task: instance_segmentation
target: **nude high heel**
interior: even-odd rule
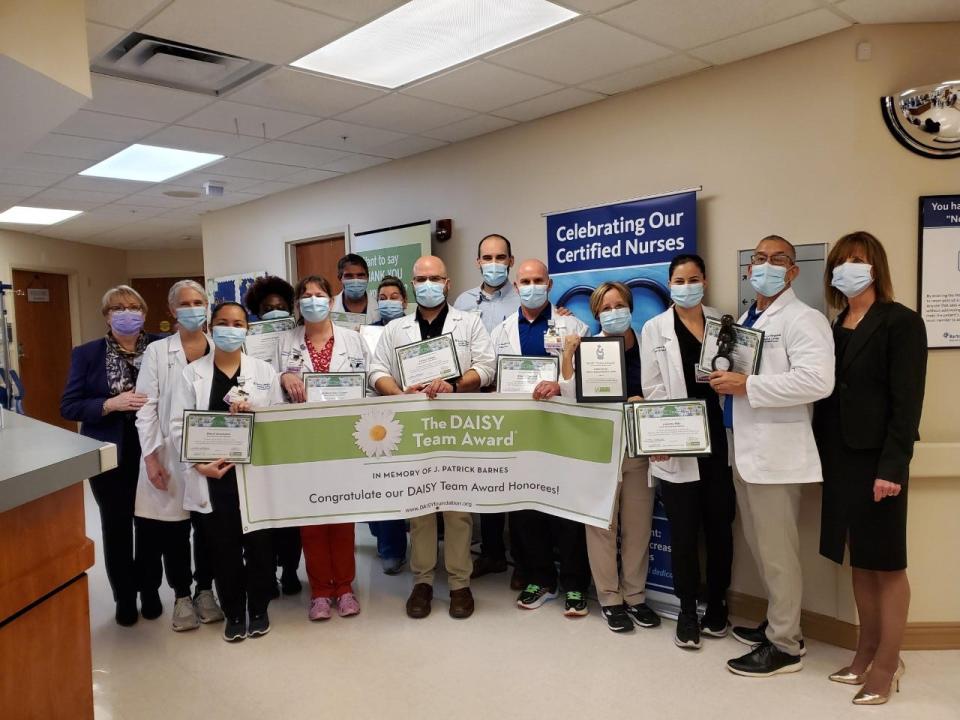
[[[880,705],[888,702],[894,689],[899,693],[899,682],[905,671],[905,665],[902,659],[898,659],[898,666],[891,681],[891,684],[886,694],[875,693],[871,693],[861,690],[852,700],[853,704],[858,705]]]
[[[850,666],[845,667],[828,676],[829,680],[834,682],[851,685],[863,685],[867,676],[872,666],[872,662],[864,672],[858,675],[851,672]]]

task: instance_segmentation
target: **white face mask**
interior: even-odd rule
[[[831,285],[842,293],[848,298],[856,297],[866,290],[873,282],[871,265],[866,263],[845,262],[835,267],[832,272]]]

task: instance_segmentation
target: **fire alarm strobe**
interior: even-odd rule
[[[214,182],[208,181],[203,183],[202,187],[204,196],[209,197],[222,197],[224,194],[224,185]]]

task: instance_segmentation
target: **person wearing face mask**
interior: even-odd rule
[[[275,576],[275,556],[270,532],[265,529],[244,534],[242,529],[236,471],[232,463],[220,459],[207,463],[180,463],[184,479],[184,508],[200,513],[202,534],[210,549],[217,592],[226,619],[223,636],[228,643],[264,635],[271,629],[267,611]],[[278,375],[268,363],[245,354],[242,350],[247,328],[247,314],[239,303],[225,302],[213,307],[210,322],[214,351],[188,364],[183,370],[175,386],[171,411],[171,439],[174,447],[181,447],[183,436],[183,413],[187,410],[239,413],[283,403]]]
[[[841,565],[848,546],[853,588],[860,624],[856,653],[850,665],[830,675],[831,681],[864,687],[854,698],[854,704],[884,704],[905,670],[900,653],[911,593],[906,573],[907,484],[914,443],[917,439],[924,394],[928,336],[922,318],[915,312],[895,301],[885,248],[868,232],[855,232],[839,239],[828,254],[824,280],[828,304],[839,313],[832,328],[836,349],[836,386],[832,394],[815,406],[814,424],[824,475],[821,517],[820,554]]]
[[[757,298],[738,323],[764,332],[761,360],[757,373],[749,376],[730,371],[712,371],[709,384],[724,397],[724,423],[732,432],[735,488],[744,535],[768,594],[767,619],[758,627],[734,627],[733,634],[737,640],[752,647],[751,652],[727,662],[728,670],[741,676],[764,677],[801,670],[805,650],[800,627],[802,588],[798,522],[802,486],[822,482],[821,467],[811,425],[812,403],[830,395],[834,386],[834,344],[829,324],[822,314],[801,301],[790,286],[800,272],[793,245],[780,236],[772,235],[761,240],[751,258],[749,277]]]
[[[137,596],[140,591],[141,613],[145,619],[154,619],[163,614],[163,608],[156,588],[139,590],[134,541],[134,510],[140,466],[141,447],[136,425],[136,413],[149,399],[135,390],[144,353],[149,345],[160,338],[143,331],[147,306],[142,296],[129,286],[121,285],[107,291],[102,298],[101,309],[107,324],[107,336],[73,348],[68,378],[59,409],[64,419],[82,423],[81,434],[102,441],[114,443],[117,447],[118,467],[89,479],[90,486],[100,511],[105,567],[116,605],[116,622],[123,626],[134,625],[138,619]]]
[[[265,276],[257,279],[249,289],[244,297],[244,304],[250,314],[262,320],[273,320],[291,317],[294,305],[294,288],[285,280],[277,276]],[[302,586],[298,576],[298,571],[302,549],[299,527],[270,529],[276,556],[276,566],[282,570],[278,588],[275,583],[273,593],[274,598],[279,597],[281,591],[285,595],[295,595],[301,592]]]
[[[180,448],[173,445],[170,435],[171,408],[173,389],[185,366],[210,352],[209,338],[203,333],[207,322],[207,296],[202,287],[193,280],[181,280],[172,286],[168,294],[168,307],[177,322],[177,332],[148,346],[144,354],[136,386],[137,392],[147,397],[147,401],[137,412],[136,423],[143,455],[136,495],[135,519],[141,592],[158,592],[164,567],[175,596],[172,625],[174,631],[192,630],[202,623],[220,622],[224,617],[212,593],[213,579],[209,551],[199,527],[199,515],[194,526],[194,546],[196,590],[191,599],[190,533],[191,513],[183,508],[184,481],[179,460]]]
[[[588,613],[586,599],[590,581],[590,572],[583,524],[537,511],[521,510],[509,514],[511,549],[514,561],[528,583],[515,601],[521,609],[535,609],[558,596],[559,585],[563,586],[565,597],[564,615],[568,617],[584,616]],[[522,261],[518,266],[515,285],[521,304],[520,310],[495,328],[491,337],[496,355],[548,356],[552,354],[547,345],[546,333],[553,326],[561,338],[570,335],[582,336],[588,333],[588,327],[572,315],[556,316],[548,297],[552,284],[546,265],[538,259]],[[544,380],[535,387],[532,394],[533,399],[541,400],[560,395],[560,383]],[[560,570],[558,575],[554,560],[554,546],[559,549]]]
[[[645,629],[661,625],[660,617],[645,603],[645,592],[649,561],[649,548],[655,492],[648,482],[649,460],[645,457],[632,458],[623,455],[622,472],[609,530],[590,526],[585,529],[589,562],[603,616],[610,630],[617,633],[632,632],[635,625]],[[601,336],[618,336],[624,339],[627,389],[630,402],[642,399],[640,342],[632,326],[633,296],[629,288],[621,282],[603,282],[593,292],[590,299],[590,309],[601,326]],[[580,340],[578,334],[565,337],[561,365],[561,391],[565,397],[575,397],[575,352]],[[618,530],[620,539],[618,552]]]
[[[701,648],[701,635],[724,638],[728,632],[727,592],[730,584],[733,550],[732,524],[735,514],[736,503],[721,407],[717,394],[707,382],[699,382],[697,372],[707,317],[718,319],[722,313],[702,303],[707,282],[704,260],[697,255],[678,255],[670,262],[669,284],[673,306],[645,323],[641,336],[641,373],[644,398],[651,401],[690,398],[705,399],[712,447],[711,456],[702,458],[651,458],[651,476],[658,481],[671,532],[671,559],[675,593],[680,601],[681,609],[676,626],[675,643],[680,648],[695,649]],[[697,612],[697,596],[700,585],[699,537],[702,528],[706,542],[707,609],[701,624]]]
[[[434,256],[423,256],[414,263],[413,281],[418,307],[417,311],[389,323],[384,330],[371,362],[370,383],[380,395],[424,394],[431,399],[442,393],[475,392],[493,381],[495,370],[494,356],[489,336],[477,314],[463,312],[448,305],[449,278],[443,260]],[[471,556],[472,520],[470,513],[444,511],[444,559],[449,578],[451,618],[467,618],[474,612],[474,601],[469,587],[473,564]],[[446,334],[452,333],[462,376],[449,380],[436,379],[428,383],[401,387],[395,349],[400,346]],[[436,513],[410,519],[411,565],[415,584],[405,606],[410,618],[425,618],[431,611],[434,572],[437,564],[437,528]]]
[[[338,278],[343,288],[342,292],[333,296],[330,306],[330,312],[346,312],[366,315],[366,324],[376,324],[380,319],[379,310],[376,293],[368,289],[369,279],[369,272],[367,262],[362,256],[351,253],[341,258],[338,262],[337,269]]]

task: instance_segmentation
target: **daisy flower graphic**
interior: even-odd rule
[[[395,452],[401,440],[403,432],[403,426],[396,420],[392,411],[381,409],[374,409],[364,413],[358,418],[353,435],[357,446],[369,457],[388,456]]]

